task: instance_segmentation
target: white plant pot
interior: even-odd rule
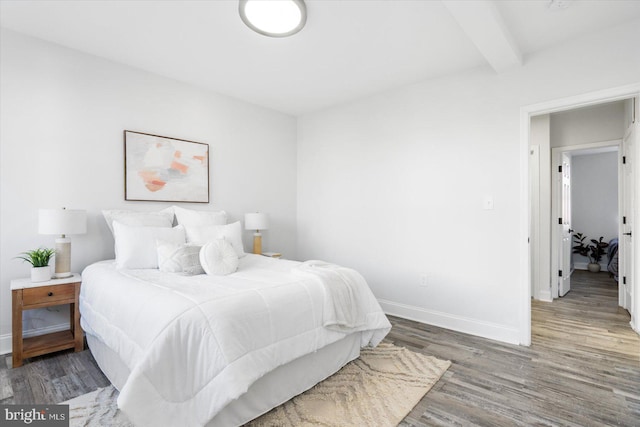
[[[599,263],[589,263],[587,266],[588,270],[591,272],[595,273],[600,272],[601,268],[601,267]]]
[[[51,280],[51,269],[48,265],[44,267],[31,267],[31,282],[42,282]]]

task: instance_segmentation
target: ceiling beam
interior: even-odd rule
[[[456,0],[442,2],[450,12],[461,27],[495,71],[499,73],[509,68],[522,65],[522,55],[512,35],[508,29],[501,15],[492,1],[487,0],[461,1]]]

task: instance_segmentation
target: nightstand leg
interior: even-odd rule
[[[12,367],[15,368],[22,366],[23,342],[22,313],[23,309],[22,304],[22,290],[13,290],[12,295]]]
[[[80,287],[80,282],[75,287],[75,303],[70,304],[70,319],[71,323],[70,327],[73,334],[75,343],[74,350],[76,352],[82,351],[84,349],[83,332],[80,325],[79,299]]]

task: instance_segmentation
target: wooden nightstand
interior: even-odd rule
[[[12,300],[12,328],[13,340],[12,359],[14,368],[22,365],[23,359],[71,348],[74,348],[76,352],[83,350],[83,333],[80,326],[79,297],[81,282],[81,277],[78,273],[70,277],[62,279],[55,279],[45,282],[32,283],[30,278],[11,280]],[[64,304],[70,304],[70,330],[61,331],[27,338],[23,338],[22,320],[24,310],[34,309],[55,306]]]

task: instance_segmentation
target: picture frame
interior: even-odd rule
[[[209,144],[127,130],[124,130],[124,164],[125,200],[130,201],[188,202],[191,203],[209,203]]]

